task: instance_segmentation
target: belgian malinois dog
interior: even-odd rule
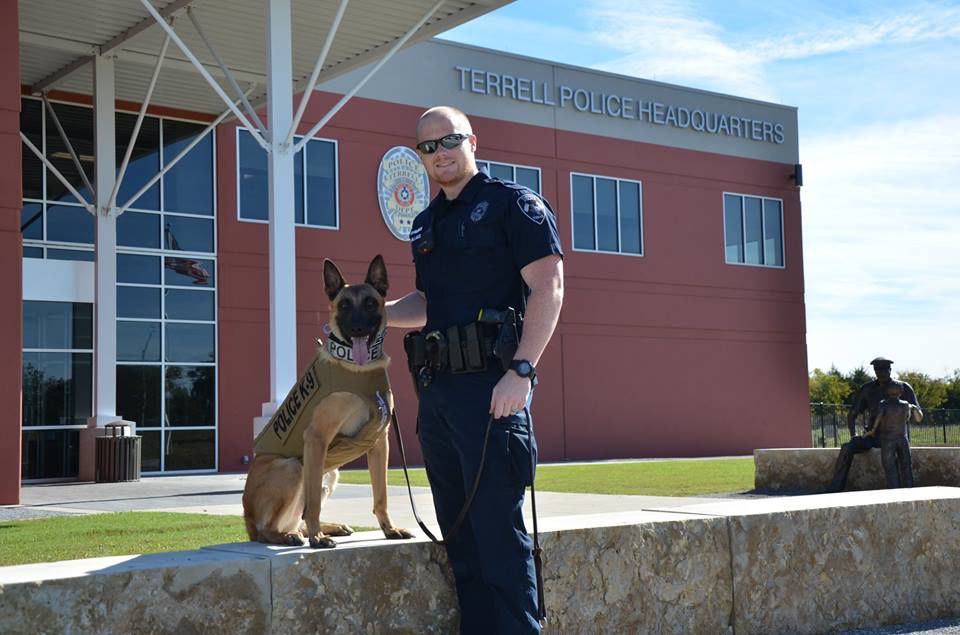
[[[324,261],[324,286],[330,302],[330,321],[326,330],[329,340],[319,351],[315,360],[255,442],[255,457],[247,477],[243,500],[246,529],[251,540],[286,545],[302,545],[305,537],[315,549],[337,546],[331,537],[348,535],[353,532],[347,525],[320,522],[321,507],[339,479],[338,467],[366,453],[374,497],[374,513],[387,539],[412,538],[411,532],[394,526],[387,511],[388,430],[393,399],[385,372],[390,360],[383,352],[382,342],[386,324],[385,298],[389,285],[383,258],[377,255],[370,264],[364,284],[347,285],[337,267],[329,260]]]

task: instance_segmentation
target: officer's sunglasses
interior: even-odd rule
[[[435,153],[441,146],[446,149],[451,150],[457,148],[465,139],[469,138],[470,134],[457,133],[453,133],[438,139],[422,141],[415,146],[422,153],[427,155]]]

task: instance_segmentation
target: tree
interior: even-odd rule
[[[810,401],[834,404],[838,404],[843,402],[850,392],[850,387],[845,380],[840,377],[838,373],[828,372],[824,372],[819,369],[814,369],[809,380]]]
[[[947,391],[948,385],[946,380],[942,378],[934,378],[924,373],[917,371],[903,371],[897,374],[901,380],[909,383],[913,388],[915,392],[921,408],[928,409],[939,408],[947,399]]]
[[[952,376],[945,378],[946,388],[946,399],[941,407],[952,409],[960,409],[960,369],[955,369]]]
[[[863,385],[873,380],[874,379],[862,365],[844,376],[844,378],[851,387],[851,391],[847,398],[846,403],[851,406],[858,389]]]

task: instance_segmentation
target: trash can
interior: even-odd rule
[[[141,476],[141,445],[142,437],[130,434],[130,429],[128,425],[115,423],[105,425],[105,435],[95,438],[95,481],[99,483],[104,482],[114,482],[139,481]]]

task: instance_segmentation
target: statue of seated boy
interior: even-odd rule
[[[865,436],[874,436],[880,443],[882,463],[888,488],[913,487],[912,463],[907,433],[907,425],[910,420],[920,422],[924,416],[920,407],[901,399],[904,388],[900,381],[890,381],[886,388],[886,397],[880,404],[878,413],[873,426]]]

